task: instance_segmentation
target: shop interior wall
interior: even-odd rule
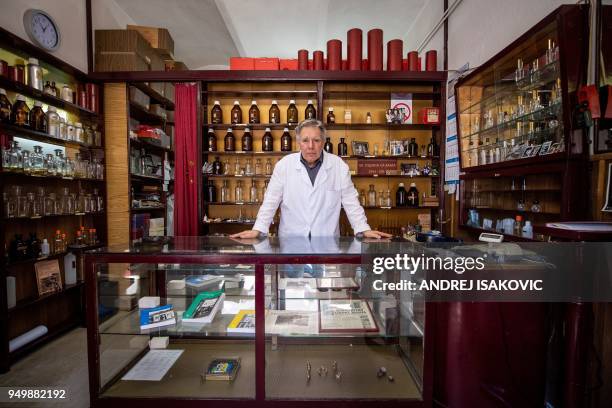
[[[24,29],[23,18],[25,11],[32,8],[43,10],[49,14],[59,26],[61,38],[61,44],[59,49],[53,53],[58,58],[70,64],[84,72],[87,72],[86,6],[84,0],[0,0],[0,26],[12,33],[26,40],[31,42]]]

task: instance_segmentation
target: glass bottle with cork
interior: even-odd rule
[[[367,206],[371,207],[375,207],[376,205],[376,192],[373,184],[370,184],[369,187],[367,201]]]
[[[345,138],[340,138],[340,142],[338,145],[338,155],[341,156],[347,156],[348,154],[348,147],[346,143],[345,142]]]

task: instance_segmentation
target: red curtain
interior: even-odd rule
[[[198,236],[198,168],[197,127],[198,123],[197,114],[197,98],[198,86],[194,82],[184,84],[176,84],[175,91],[175,190],[174,229],[174,236]]]

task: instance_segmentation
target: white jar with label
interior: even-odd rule
[[[60,138],[60,131],[59,127],[60,123],[60,116],[58,115],[54,106],[49,106],[47,113],[47,131],[50,136]]]
[[[34,58],[29,58],[27,66],[27,83],[29,86],[41,91],[43,90],[43,72],[38,62],[38,59]]]
[[[65,85],[62,87],[61,94],[61,99],[68,102],[73,103],[74,99],[73,96],[73,92],[71,88],[67,85]]]
[[[75,127],[73,123],[69,121],[67,123],[67,136],[66,140],[71,141],[75,141]]]
[[[75,141],[80,143],[84,143],[84,132],[83,127],[81,123],[77,122],[74,126],[75,130]]]

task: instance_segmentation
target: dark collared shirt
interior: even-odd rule
[[[315,163],[315,165],[311,167],[301,154],[300,155],[300,160],[301,162],[305,167],[312,184],[314,187],[315,180],[323,161],[323,152],[322,152],[319,158]]]

